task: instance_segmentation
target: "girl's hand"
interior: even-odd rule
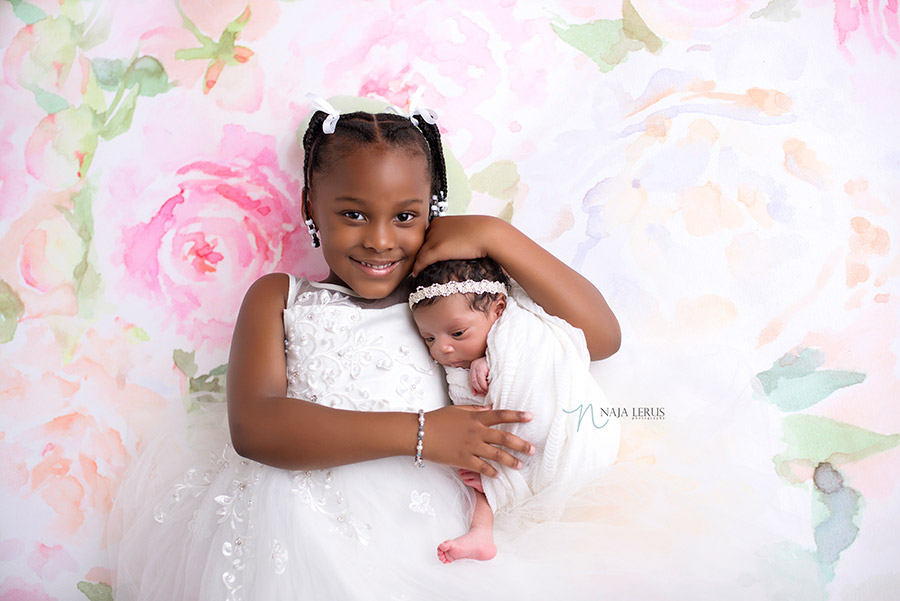
[[[516,469],[521,469],[521,461],[508,451],[515,451],[530,455],[536,451],[533,445],[510,433],[491,427],[503,423],[522,423],[532,420],[531,413],[508,410],[483,409],[449,406],[426,413],[423,457],[427,460],[475,472],[490,477],[496,477],[499,473],[487,460]]]
[[[438,261],[456,259],[470,259],[490,256],[487,243],[492,239],[492,229],[509,225],[497,218],[477,215],[460,215],[458,216],[444,216],[433,220],[429,226],[424,243],[418,252],[412,271],[414,276],[427,266]]]

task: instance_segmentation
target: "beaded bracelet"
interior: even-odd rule
[[[416,453],[414,462],[417,467],[423,468],[425,464],[422,455],[423,448],[424,428],[425,419],[424,414],[424,410],[419,409],[418,414],[418,429],[417,436]]]

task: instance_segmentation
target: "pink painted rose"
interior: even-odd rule
[[[26,145],[25,156],[28,174],[42,182],[56,188],[64,188],[74,185],[82,175],[84,166],[89,164],[97,145],[95,115],[87,106],[78,107],[90,80],[91,64],[79,48],[85,42],[83,35],[84,23],[74,22],[67,13],[56,16],[49,16],[19,30],[3,54],[3,78],[9,90],[17,90],[18,94],[7,99],[19,117],[18,121],[32,124],[34,131]]]
[[[0,107],[14,107],[16,119],[8,120],[0,126],[0,189],[3,195],[3,200],[0,204],[0,221],[10,219],[28,206],[29,190],[21,140],[27,137],[32,125],[41,119],[44,115],[43,111],[28,99],[28,103],[22,102],[22,93],[7,86],[0,86]]]
[[[27,581],[19,576],[8,576],[0,584],[0,600],[5,601],[15,601],[19,600],[38,601],[56,601],[57,598],[48,594],[41,583],[36,583]]]
[[[71,105],[56,113],[47,115],[37,125],[25,148],[26,165],[29,174],[46,185],[60,189],[73,186],[83,179],[97,149],[99,137],[96,127],[96,115],[87,105],[76,107]]]
[[[244,11],[248,11],[251,15],[246,25],[241,32],[241,38],[250,41],[258,39],[266,34],[269,30],[275,26],[281,13],[281,9],[277,0],[217,0],[214,10],[210,10],[210,4],[204,0],[181,0],[181,7],[184,13],[200,30],[210,34],[224,31],[233,20]]]
[[[177,321],[178,331],[197,343],[210,343],[214,348],[228,343],[243,294],[254,280],[268,272],[281,271],[317,276],[325,272],[321,255],[312,251],[308,235],[301,218],[298,181],[279,168],[273,137],[246,132],[242,126],[225,126],[223,138],[215,156],[200,158],[177,169],[178,188],[169,197],[154,200],[160,207],[148,222],[125,227],[120,242],[120,260],[127,270],[126,285],[136,293],[163,303],[169,315]]]
[[[0,256],[5,257],[0,263],[0,277],[23,305],[20,321],[51,316],[75,316],[78,312],[78,302],[72,275],[84,253],[84,243],[67,220],[63,211],[73,211],[74,199],[82,187],[77,186],[63,192],[34,192],[30,198],[30,206],[13,221],[10,228],[0,239]],[[15,327],[6,333],[11,335]]]
[[[353,89],[357,95],[382,99],[405,108],[412,94],[420,85],[426,88],[422,103],[440,113],[440,128],[449,134],[451,145],[464,166],[492,156],[495,132],[508,127],[513,118],[496,122],[485,117],[485,105],[501,98],[512,105],[517,103],[509,98],[524,97],[529,102],[538,102],[547,96],[548,71],[535,66],[534,56],[542,56],[549,65],[560,48],[552,39],[536,35],[548,27],[545,14],[520,21],[510,6],[491,6],[471,0],[454,3],[400,3],[389,7],[372,4],[335,7],[335,20],[344,19],[364,24],[358,36],[348,36],[338,29],[328,38],[293,47],[297,59],[310,56],[323,56],[326,89],[335,90]],[[278,83],[289,85],[296,80],[295,95],[299,95],[307,81],[286,72]],[[491,48],[495,45],[504,47],[502,68]]]
[[[898,3],[894,0],[875,0],[871,3],[854,0],[835,0],[834,5],[834,33],[839,50],[850,63],[854,60],[854,55],[849,44],[853,44],[852,38],[867,38],[872,49],[877,53],[885,52],[893,58],[900,47],[900,21],[898,21]],[[859,52],[860,46],[856,45],[853,50]]]

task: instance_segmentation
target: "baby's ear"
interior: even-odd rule
[[[505,296],[500,296],[492,305],[491,309],[493,318],[496,319],[500,317],[505,309],[507,304]]]

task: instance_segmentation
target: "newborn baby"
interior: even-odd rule
[[[470,532],[439,544],[438,556],[445,564],[461,558],[488,560],[497,554],[492,532],[494,512],[514,512],[528,503],[530,515],[544,502],[545,509],[611,465],[619,448],[619,424],[613,417],[597,417],[608,404],[602,390],[589,372],[590,361],[583,333],[563,320],[549,315],[506,276],[498,264],[489,258],[438,262],[425,268],[415,279],[416,290],[408,298],[415,322],[433,358],[444,366],[453,403],[532,412],[533,420],[504,428],[535,445],[536,454],[521,457],[521,470],[496,465],[500,477],[483,479],[477,472],[459,471],[465,483],[477,492]]]

